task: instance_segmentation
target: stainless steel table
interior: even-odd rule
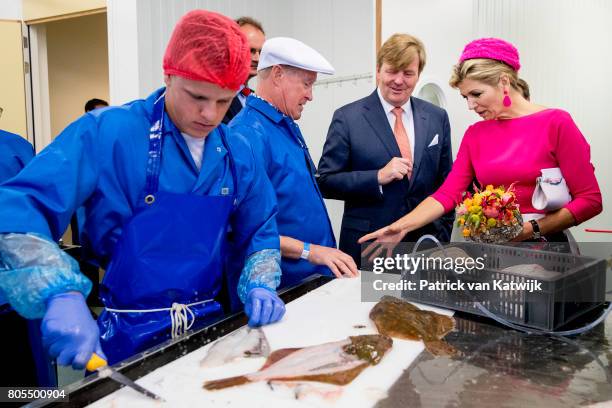
[[[378,403],[376,407],[529,407],[533,406],[550,407],[573,407],[608,401],[612,405],[612,314],[601,324],[589,332],[570,339],[524,334],[493,325],[489,320],[477,319],[473,316],[456,313],[457,330],[446,336],[446,340],[459,351],[458,356],[435,358],[425,351],[410,365],[389,391],[388,397]],[[582,320],[594,319],[603,311],[600,306]]]

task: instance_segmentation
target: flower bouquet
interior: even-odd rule
[[[466,193],[464,200],[456,209],[458,227],[462,228],[463,237],[471,241],[489,243],[496,243],[507,242],[518,236],[523,228],[523,223],[512,184],[508,189],[487,185],[485,189],[481,191],[475,185],[475,194]]]

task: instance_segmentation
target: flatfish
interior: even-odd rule
[[[352,336],[346,339],[302,348],[287,348],[274,351],[260,370],[256,372],[239,376],[204,382],[204,388],[208,390],[217,390],[258,381],[313,381],[338,385],[346,385],[359,375],[368,366],[378,364],[385,354],[392,346],[392,339],[384,335],[368,335]]]
[[[259,328],[253,328],[246,326],[218,340],[211,346],[206,355],[200,362],[200,367],[213,367],[220,366],[238,359],[248,357],[268,357],[270,353],[270,347],[264,332]]]
[[[391,296],[383,296],[379,302],[371,309],[369,316],[381,334],[393,337],[410,340],[422,340],[427,350],[435,356],[446,355],[453,355],[457,352],[451,345],[442,340],[445,335],[454,329],[455,323],[454,318],[429,311],[422,310],[410,303]]]

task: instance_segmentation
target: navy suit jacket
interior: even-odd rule
[[[390,224],[412,210],[422,201],[438,189],[445,179],[452,166],[451,140],[449,119],[445,110],[425,101],[412,97],[411,104],[413,111],[415,134],[414,159],[412,179],[396,180],[382,187],[382,195],[379,188],[377,173],[394,157],[402,156],[377,93],[375,90],[371,95],[340,108],[334,113],[318,168],[318,181],[323,197],[345,201],[339,248],[353,257],[359,266],[361,249],[357,241],[361,236]],[[454,216],[452,212],[420,229],[407,234],[403,241],[413,242],[425,234],[432,234],[442,241],[449,242]]]

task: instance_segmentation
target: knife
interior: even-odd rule
[[[92,356],[86,366],[86,369],[91,372],[98,371],[100,378],[109,377],[119,383],[131,388],[140,393],[150,398],[164,402],[166,401],[159,396],[139,385],[124,375],[114,369],[108,365],[107,361],[95,353],[93,353]]]

